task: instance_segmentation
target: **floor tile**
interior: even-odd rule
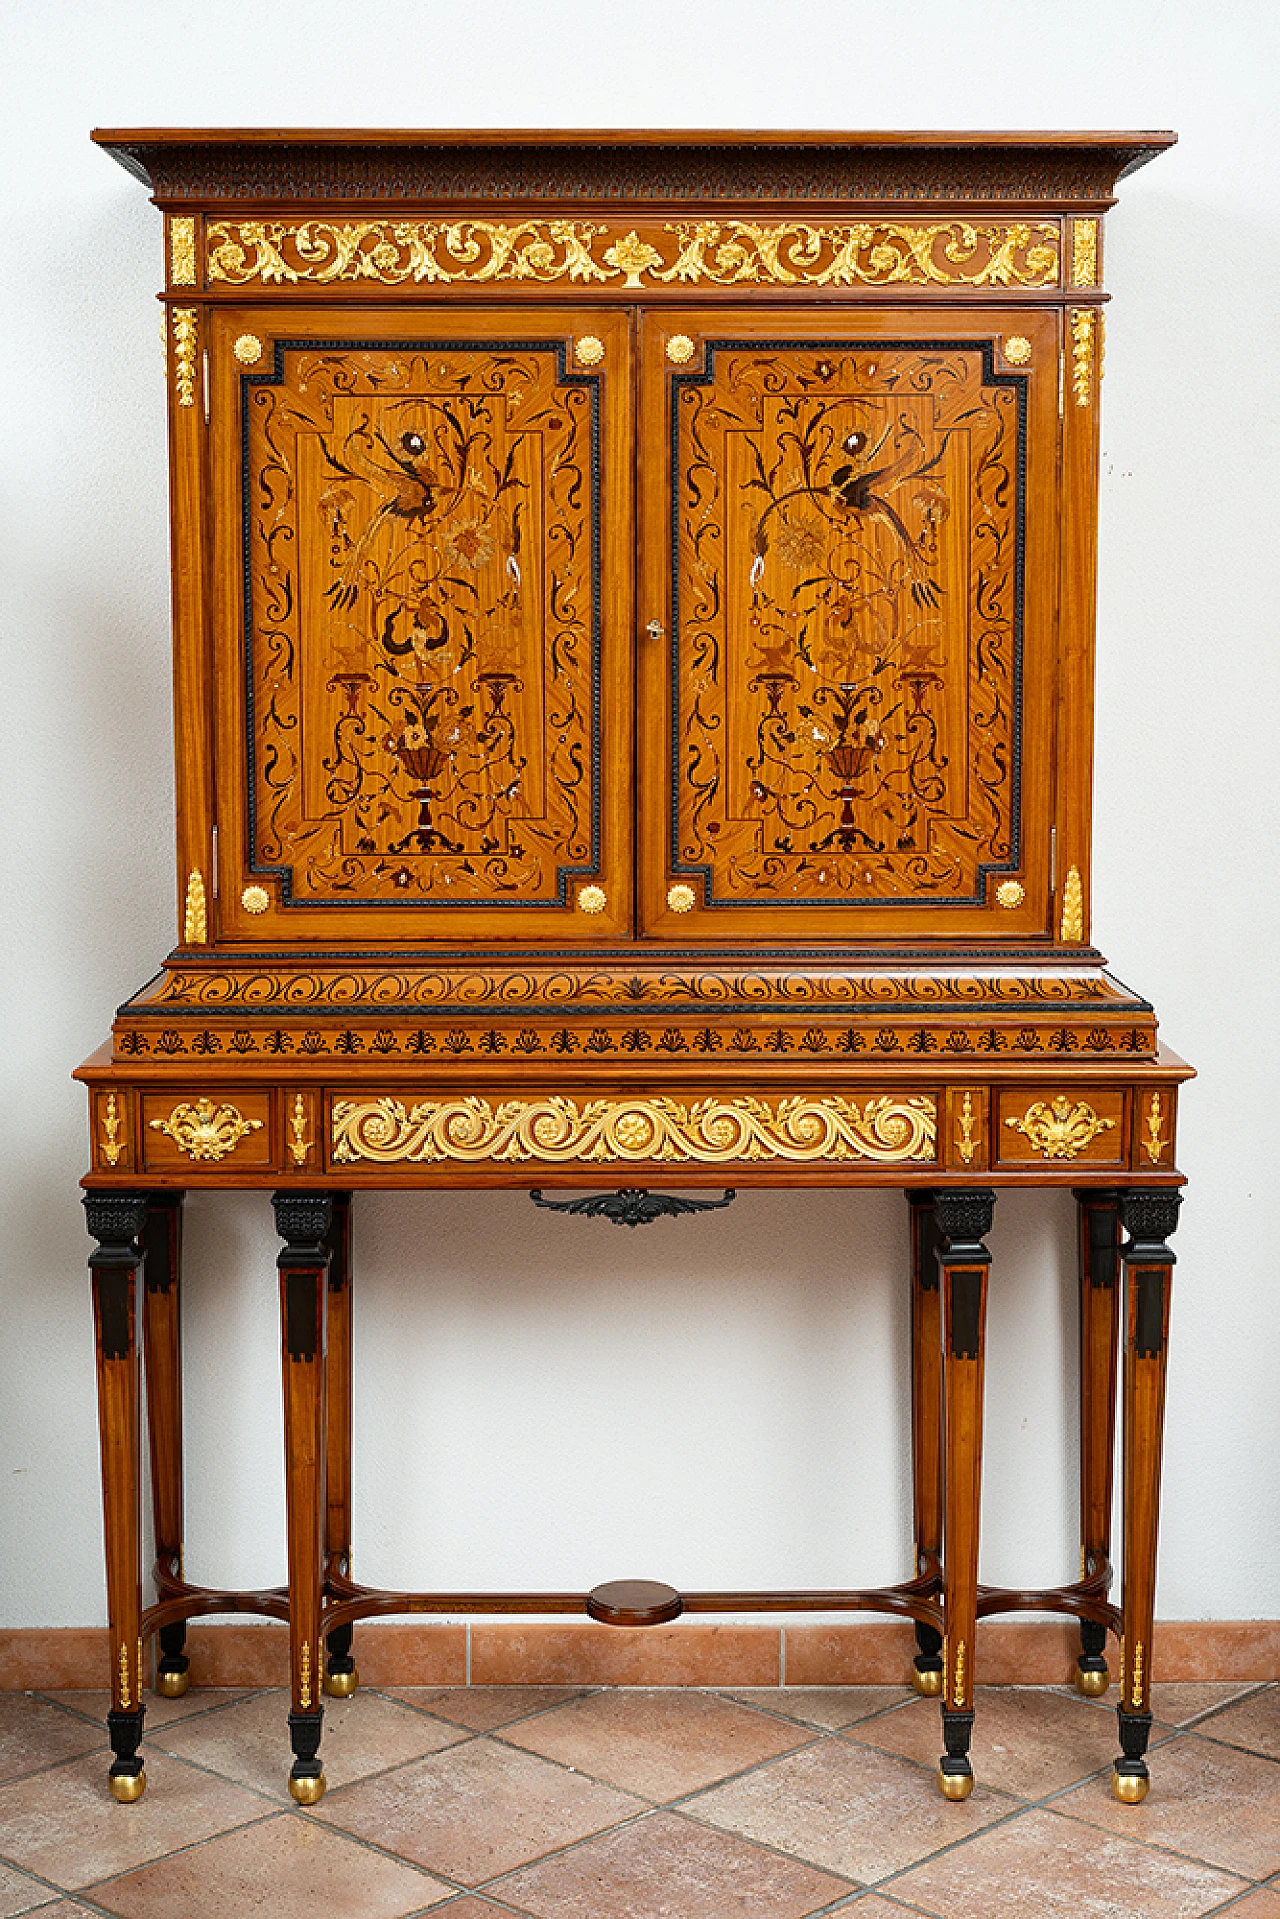
[[[916,1696],[908,1686],[811,1686],[738,1688],[724,1695],[826,1730],[837,1730],[855,1722],[913,1700]]]
[[[1051,1812],[1036,1810],[922,1864],[892,1882],[893,1895],[942,1919],[974,1919],[974,1915],[999,1915],[999,1919],[1194,1919],[1215,1909],[1243,1887],[1240,1880],[1094,1828],[1086,1829]]]
[[[466,1894],[439,1908],[439,1919],[511,1919],[512,1908],[509,1903],[501,1907],[482,1897],[470,1894]]]
[[[893,1755],[832,1737],[685,1802],[684,1812],[865,1883],[873,1882],[977,1831],[1016,1807],[1017,1802],[980,1785],[962,1804],[943,1800],[934,1774]]]
[[[1150,1689],[1150,1707],[1157,1721],[1170,1727],[1185,1727],[1212,1711],[1258,1690],[1257,1682],[1225,1681],[1221,1682],[1157,1682]],[[1118,1692],[1114,1682],[1106,1695],[1088,1703],[1114,1718]],[[1078,1699],[1081,1697],[1073,1685],[1053,1689]]]
[[[1280,1919],[1280,1891],[1269,1887],[1254,1891],[1235,1904],[1226,1909],[1222,1919]]]
[[[143,1798],[131,1805],[120,1805],[108,1795],[106,1754],[97,1754],[0,1787],[0,1829],[7,1858],[67,1889],[79,1889],[103,1877],[128,1870],[264,1814],[267,1809],[261,1798],[163,1757],[147,1766],[148,1786]]]
[[[475,1731],[487,1731],[559,1705],[582,1694],[582,1689],[573,1687],[539,1686],[464,1686],[460,1687],[411,1687],[379,1688],[384,1696],[398,1700]]]
[[[159,1727],[238,1701],[251,1695],[252,1688],[192,1688],[178,1699],[170,1699],[156,1692],[148,1692],[144,1695],[146,1731],[151,1734]],[[86,1715],[99,1726],[101,1738],[105,1741],[106,1716],[111,1704],[111,1696],[106,1689],[86,1691],[63,1691],[46,1693],[41,1695]]]
[[[261,1693],[218,1713],[193,1719],[177,1728],[167,1729],[148,1743],[291,1805],[286,1786],[292,1759],[287,1720],[289,1698],[281,1692]],[[327,1782],[332,1789],[442,1748],[467,1734],[375,1694],[357,1693],[346,1700],[326,1699],[321,1753]]]
[[[396,1919],[447,1899],[453,1889],[399,1861],[387,1859],[310,1820],[280,1814],[246,1830],[230,1834],[92,1888],[92,1899],[128,1919],[242,1919],[259,1914],[265,1919],[313,1919],[317,1911],[369,1919]]]
[[[849,1882],[772,1854],[733,1836],[698,1827],[670,1813],[660,1813],[527,1869],[492,1890],[538,1919],[734,1919],[800,1919],[852,1890]]]
[[[96,1727],[51,1704],[23,1693],[0,1693],[0,1779],[9,1779],[108,1744],[104,1723]]]
[[[1257,1685],[1241,1682],[1157,1682],[1151,1687],[1150,1706],[1156,1719],[1166,1724],[1184,1727],[1211,1711],[1255,1690]]]
[[[1280,1760],[1280,1687],[1269,1688],[1198,1723],[1196,1730],[1204,1737],[1229,1743]]]
[[[1055,1802],[1057,1811],[1259,1880],[1280,1870],[1280,1764],[1191,1733],[1180,1735],[1151,1755],[1152,1784],[1148,1798],[1137,1806],[1123,1806],[1112,1797],[1109,1778],[1087,1782]]]
[[[327,1796],[316,1810],[327,1822],[469,1887],[476,1885],[642,1811],[643,1802],[567,1772],[536,1757],[482,1737]]]
[[[980,1782],[1025,1799],[1036,1799],[1069,1786],[1101,1768],[1109,1768],[1119,1749],[1114,1717],[1091,1711],[1087,1702],[1041,1688],[991,1688],[978,1690],[971,1751],[974,1774]],[[899,1753],[924,1765],[936,1765],[943,1748],[938,1700],[914,1699],[900,1710],[844,1729],[844,1737]]]
[[[12,1919],[37,1907],[47,1907],[48,1903],[58,1899],[58,1894],[45,1885],[14,1868],[0,1864],[0,1919]],[[4,1842],[4,1835],[0,1833],[0,1847]]]
[[[814,1736],[812,1729],[783,1721],[695,1689],[602,1691],[505,1729],[504,1739],[627,1790],[658,1800],[672,1799],[797,1747]]]
[[[100,1915],[76,1900],[56,1899],[55,1903],[38,1907],[39,1919],[100,1919]]]

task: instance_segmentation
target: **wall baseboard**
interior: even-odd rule
[[[721,1686],[896,1684],[906,1681],[915,1645],[911,1627],[901,1622],[841,1621],[785,1625],[691,1620],[645,1629],[612,1628],[588,1621],[487,1620],[357,1624],[355,1649],[363,1683],[374,1686],[516,1685]],[[1280,1678],[1280,1620],[1231,1620],[1157,1623],[1149,1669],[1155,1682],[1270,1681]],[[0,1629],[0,1690],[66,1690],[104,1688],[110,1665],[106,1628]],[[979,1684],[1063,1684],[1071,1681],[1079,1638],[1070,1620],[985,1621],[979,1627],[975,1666]],[[288,1678],[287,1636],[283,1625],[193,1624],[187,1637],[195,1685],[233,1687],[284,1685]]]

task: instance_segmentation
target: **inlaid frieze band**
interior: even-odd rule
[[[711,285],[834,286],[1056,287],[1061,279],[1061,233],[1058,221],[864,221],[827,225],[739,220],[650,223],[621,232],[604,224],[570,220],[336,220],[212,221],[206,237],[207,277],[214,286],[278,286],[364,282],[387,286],[519,282],[638,287]]]
[[[930,1163],[936,1158],[936,1101],[928,1095],[876,1096],[862,1102],[837,1096],[796,1096],[774,1102],[752,1097],[705,1098],[690,1106],[671,1098],[596,1100],[581,1105],[564,1097],[506,1101],[494,1108],[480,1097],[420,1101],[409,1107],[395,1098],[335,1101],[332,1113],[332,1158],[339,1163],[532,1161],[551,1164],[606,1161],[717,1164],[775,1159],[794,1164],[867,1160],[883,1164]]]

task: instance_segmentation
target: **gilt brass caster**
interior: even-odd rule
[[[974,1777],[971,1771],[961,1772],[946,1772],[940,1766],[938,1772],[939,1787],[944,1797],[953,1802],[963,1801],[971,1794],[974,1784]]]
[[[1150,1783],[1149,1776],[1144,1764],[1142,1771],[1121,1771],[1118,1765],[1113,1769],[1112,1782],[1112,1791],[1117,1800],[1128,1805],[1138,1805],[1147,1795]]]
[[[301,1806],[309,1807],[318,1803],[325,1793],[327,1782],[322,1772],[318,1777],[289,1777],[288,1786],[291,1797]]]
[[[164,1697],[174,1699],[184,1696],[188,1690],[191,1682],[189,1669],[171,1671],[159,1670],[156,1680],[156,1690]]]
[[[332,1674],[326,1673],[323,1680],[323,1686],[325,1693],[332,1697],[341,1698],[349,1697],[357,1690],[359,1682],[359,1669],[354,1668],[349,1672]]]
[[[109,1774],[108,1785],[111,1796],[120,1803],[132,1803],[141,1798],[146,1788],[146,1777],[144,1768],[135,1773],[129,1774]]]
[[[1108,1668],[1104,1664],[1096,1669],[1083,1669],[1078,1666],[1075,1675],[1075,1684],[1077,1689],[1083,1696],[1096,1699],[1106,1694],[1110,1684],[1110,1676]]]
[[[916,1693],[921,1697],[930,1698],[937,1697],[942,1693],[943,1674],[941,1668],[922,1671],[914,1666],[911,1675],[912,1684]]]

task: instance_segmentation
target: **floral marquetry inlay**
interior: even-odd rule
[[[667,1097],[602,1099],[579,1105],[569,1098],[511,1099],[494,1108],[479,1096],[423,1101],[408,1107],[398,1099],[335,1100],[332,1115],[333,1160],[338,1163],[533,1161],[550,1164],[606,1161],[717,1164],[778,1159],[795,1164],[868,1160],[882,1164],[931,1163],[936,1159],[936,1101],[927,1095],[877,1096],[860,1102],[833,1095],[792,1096],[775,1101],[751,1097],[709,1097],[690,1105]]]
[[[1023,375],[997,372],[979,341],[849,343],[731,339],[707,343],[705,369],[671,376],[677,531],[671,599],[678,619],[673,675],[676,706],[671,771],[676,870],[707,875],[706,906],[987,903],[987,875],[1016,866],[1022,712],[1023,489],[1027,383]],[[995,894],[1003,908],[1022,904],[1023,883],[1005,878]]]
[[[827,225],[739,220],[653,223],[618,234],[606,225],[562,219],[503,222],[479,219],[338,221],[320,218],[301,221],[215,221],[206,230],[209,281],[236,286],[362,281],[389,286],[524,281],[586,285],[615,282],[633,290],[649,285],[916,285],[1045,288],[1059,284],[1061,235],[1057,221],[865,221]]]
[[[567,869],[599,870],[601,432],[599,379],[570,370],[562,341],[530,342],[512,317],[488,320],[482,334],[428,350],[410,339],[322,349],[278,348],[275,374],[245,376],[246,436],[242,498],[250,693],[245,743],[254,803],[253,869],[285,873],[284,897],[302,905],[569,904]],[[591,364],[604,350],[594,334],[578,338],[576,359]]]

